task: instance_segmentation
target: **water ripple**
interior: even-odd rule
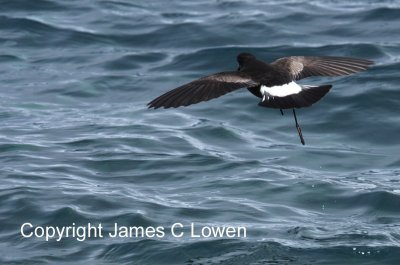
[[[398,29],[399,1],[351,1],[204,1],[127,1],[123,0],[66,2],[39,0],[33,1],[5,1],[0,12],[0,76],[2,87],[0,91],[0,159],[2,180],[0,184],[0,264],[62,264],[73,261],[105,264],[177,264],[343,264],[350,260],[362,264],[398,264],[400,250],[399,215],[400,200],[399,117],[398,71],[400,54]],[[236,55],[244,51],[251,52],[267,62],[287,55],[323,55],[360,57],[374,60],[375,66],[366,72],[341,78],[314,78],[303,81],[308,84],[333,83],[333,89],[322,101],[311,108],[298,110],[298,116],[307,144],[301,147],[291,113],[257,107],[258,100],[243,89],[215,100],[185,108],[162,110],[147,110],[146,103],[167,90],[213,72],[236,69]],[[190,238],[175,238],[168,234],[164,239],[144,238],[91,238],[83,242],[70,238],[59,242],[21,237],[19,230],[24,221],[38,225],[104,224],[106,232],[111,232],[114,224],[170,227],[175,222],[210,226],[235,225],[246,226],[248,237],[240,239]]]

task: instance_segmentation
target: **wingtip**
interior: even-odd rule
[[[150,102],[146,104],[146,105],[148,109],[155,108],[155,106],[151,103],[153,102]]]
[[[375,62],[371,60],[367,59],[359,59],[362,64],[363,64],[363,68],[365,68],[362,70],[366,70],[368,69],[375,64]]]
[[[157,109],[162,108],[166,109],[171,108],[176,108],[180,106],[160,105],[162,104],[157,105],[157,103],[149,102],[151,103],[147,103],[146,105],[148,108],[149,109]]]
[[[161,108],[161,106],[157,106],[151,105],[152,106],[148,106],[148,109],[155,109],[153,110]]]
[[[159,105],[158,105],[152,101],[152,102],[147,103],[146,105],[148,108],[149,109],[157,109],[163,106]]]
[[[359,59],[366,67],[366,69],[371,66],[375,64],[375,62],[371,60],[367,59]]]

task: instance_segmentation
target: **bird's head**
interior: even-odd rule
[[[253,55],[249,53],[244,52],[246,53],[241,53],[237,56],[237,60],[239,64],[239,66],[238,70],[240,70],[240,68],[248,62],[256,59],[257,58]]]

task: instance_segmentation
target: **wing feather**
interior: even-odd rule
[[[293,56],[289,57],[283,57],[270,64],[289,72],[293,80],[297,80],[312,76],[338,76],[347,75],[359,72],[367,69],[373,62],[369,60],[347,57],[328,57],[330,56],[318,57]]]
[[[175,108],[181,106],[186,106],[203,101],[207,101],[238,89],[246,87],[251,87],[259,85],[258,82],[254,81],[245,73],[235,71],[237,72],[223,72],[203,77],[174,89],[158,97],[147,104],[151,108],[158,108],[162,107],[167,108]]]

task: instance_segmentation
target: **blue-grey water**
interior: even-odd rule
[[[89,1],[14,0],[0,3],[0,264],[400,264],[400,1],[217,1],[155,1],[129,0]],[[207,74],[237,68],[236,54],[248,51],[269,62],[287,55],[322,55],[359,57],[375,61],[375,65],[366,72],[339,78],[315,78],[301,81],[306,84],[334,84],[332,91],[315,105],[297,112],[306,142],[306,146],[301,146],[290,111],[282,117],[278,110],[257,107],[258,99],[244,89],[214,100],[185,108],[149,110],[145,104],[168,90]],[[24,238],[20,231],[23,223],[30,223],[35,227],[64,227],[103,224],[105,232],[111,232],[114,224],[129,226],[165,227],[165,237],[94,237],[80,241],[73,237],[46,240],[42,237]],[[183,223],[185,233],[192,222],[199,228],[207,226],[243,226],[247,228],[247,238],[211,238],[174,237],[167,231],[173,223]]]

